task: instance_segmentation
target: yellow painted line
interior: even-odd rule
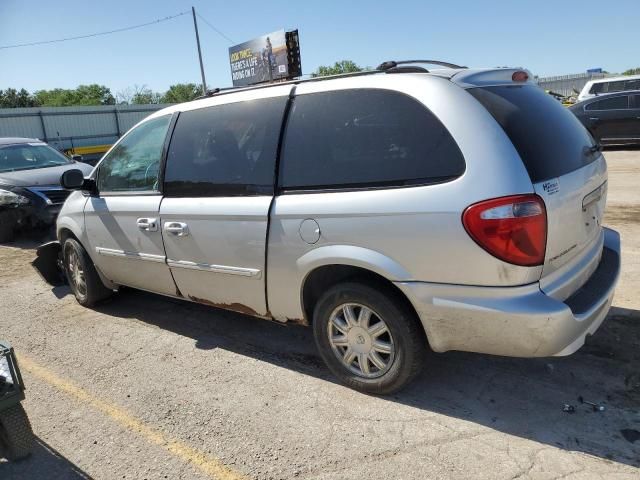
[[[82,155],[85,154],[90,154],[103,153],[107,151],[112,145],[108,145],[104,145],[88,146],[80,146],[72,148],[66,149],[65,151],[70,153]]]
[[[139,420],[122,408],[99,398],[59,376],[23,354],[19,354],[19,363],[21,367],[32,375],[83,403],[87,404],[103,413],[130,431],[137,433],[149,442],[165,449],[175,456],[186,462],[191,463],[210,477],[219,480],[245,480],[247,477],[225,466],[220,460],[170,437],[162,432],[147,425]]]

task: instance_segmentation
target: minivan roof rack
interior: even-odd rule
[[[447,62],[436,60],[408,60],[396,61],[392,60],[390,61],[386,61],[380,64],[375,70],[382,71],[387,71],[395,68],[400,65],[412,64],[416,64],[418,63],[435,65],[453,69],[464,69],[469,67],[462,66]],[[426,73],[429,71],[425,69]]]
[[[461,66],[447,62],[435,60],[404,60],[402,61],[386,61],[379,65],[376,69],[332,75],[320,77],[314,77],[303,79],[299,78],[281,82],[268,82],[247,86],[230,87],[216,88],[207,90],[205,95],[199,96],[193,100],[199,100],[236,91],[243,90],[249,90],[279,86],[279,85],[296,84],[328,80],[338,78],[361,76],[385,73],[430,73],[426,68],[415,66],[409,66],[403,67],[400,65],[407,65],[421,63],[443,66],[448,68],[457,69],[465,69],[469,67]]]
[[[206,93],[203,95],[197,97],[193,100],[199,100],[212,97],[213,96],[223,91],[232,90],[239,88],[240,87],[227,87],[219,88],[221,87],[217,87],[215,88],[206,90]]]
[[[194,98],[193,101],[200,100],[237,91],[241,91],[250,90],[273,87],[284,85],[294,85],[302,83],[307,83],[327,80],[339,78],[360,76],[376,74],[380,74],[384,72],[377,70],[362,70],[364,71],[353,72],[324,76],[313,77],[304,79],[300,78],[285,81],[273,82],[265,82],[251,85],[243,86],[215,88],[207,90],[206,94]]]

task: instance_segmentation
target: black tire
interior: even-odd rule
[[[391,291],[384,284],[349,282],[336,285],[324,293],[315,306],[313,320],[314,337],[320,354],[330,370],[346,385],[361,392],[384,395],[396,392],[412,381],[421,371],[427,350],[427,344],[424,332],[415,314],[396,293]],[[338,310],[342,305],[351,303],[365,306],[385,323],[392,338],[395,352],[385,372],[381,369],[377,378],[367,378],[353,372],[340,360],[329,339],[329,331],[332,313]]]
[[[14,215],[10,214],[10,212],[0,212],[0,243],[4,243],[13,242],[15,235],[15,220]]]
[[[11,461],[15,461],[25,458],[31,454],[34,442],[34,436],[30,422],[26,413],[20,403],[0,411],[0,445],[2,448],[0,455]]]
[[[64,270],[66,278],[79,304],[87,307],[91,307],[112,295],[112,291],[103,284],[89,255],[79,242],[73,238],[68,238],[64,243],[62,249]],[[82,272],[82,276],[84,280],[84,285],[77,281],[71,266],[75,264],[75,258]]]

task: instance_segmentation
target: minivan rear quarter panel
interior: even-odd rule
[[[465,232],[461,219],[463,210],[473,203],[490,198],[533,192],[533,186],[517,152],[501,128],[487,111],[467,92],[445,79],[418,74],[406,75],[376,75],[302,84],[296,88],[296,97],[314,93],[357,88],[368,88],[394,90],[410,96],[430,110],[442,123],[455,140],[465,160],[467,170],[458,178],[449,182],[431,185],[395,188],[352,189],[303,192],[287,192],[276,197],[272,211],[268,253],[268,294],[271,313],[276,319],[303,318],[302,299],[291,294],[292,285],[302,286],[307,275],[320,265],[341,264],[359,266],[381,274],[392,281],[410,281],[495,286],[509,286],[529,284],[540,279],[541,267],[522,267],[500,261],[483,250]],[[320,239],[311,245],[302,240],[299,230],[304,219],[314,219],[319,225]],[[322,249],[322,254],[309,254],[316,249]]]

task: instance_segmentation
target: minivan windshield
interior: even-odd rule
[[[59,166],[72,163],[74,162],[63,155],[45,144],[26,143],[0,146],[0,172],[9,172]]]
[[[580,168],[594,161],[597,157],[592,148],[595,144],[594,140],[575,115],[539,87],[532,85],[504,85],[472,88],[467,91],[476,98],[491,114],[501,126],[512,142],[519,154],[533,183],[539,182],[564,175]]]

